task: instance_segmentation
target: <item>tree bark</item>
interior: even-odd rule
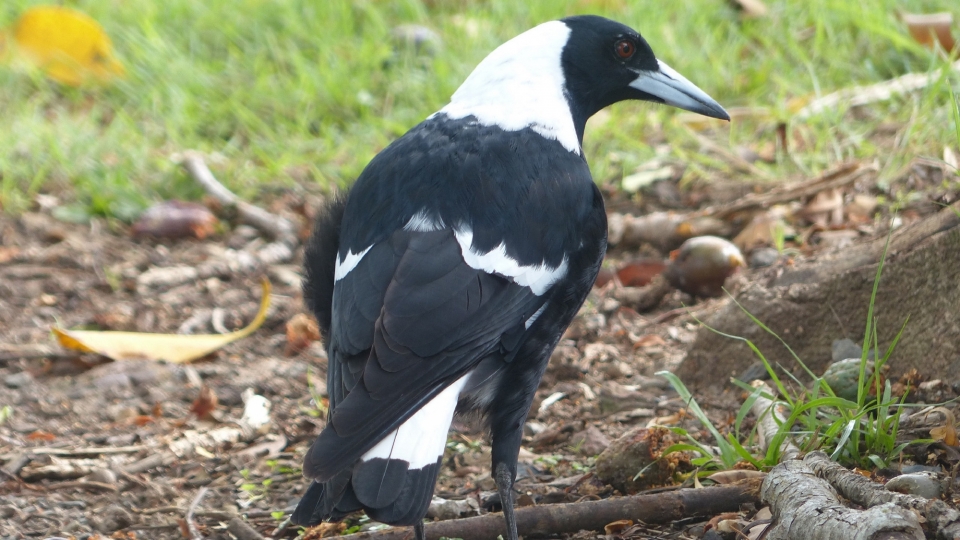
[[[930,378],[955,379],[960,368],[960,202],[926,219],[900,228],[893,232],[874,307],[881,351],[892,342],[909,316],[909,321],[890,363],[890,378],[895,378],[914,367]],[[887,238],[882,238],[799,262],[792,267],[780,266],[761,274],[737,295],[737,301],[784,340],[811,370],[820,374],[831,361],[831,343],[845,336],[862,344],[870,296]],[[720,385],[758,360],[744,341],[725,338],[704,327],[676,372],[687,385],[696,389]],[[759,327],[736,304],[729,302],[703,321],[723,333],[750,339],[773,365],[778,364],[804,378],[799,365],[779,340]]]
[[[766,538],[772,540],[923,540],[924,536],[916,515],[891,503],[884,504],[862,511],[848,508],[842,504],[828,482],[816,476],[804,462],[797,460],[782,462],[772,469],[763,482],[761,493],[763,502],[770,505],[774,520],[774,524]]]

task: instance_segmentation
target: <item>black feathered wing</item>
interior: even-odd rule
[[[500,355],[508,361],[525,329],[524,323],[542,306],[545,298],[505,277],[471,267],[465,260],[453,229],[434,231],[396,231],[389,239],[371,247],[354,269],[337,282],[334,290],[328,380],[331,409],[328,424],[309,451],[304,463],[304,474],[323,483],[349,466],[444,389],[491,355]],[[436,426],[445,433],[446,426]]]

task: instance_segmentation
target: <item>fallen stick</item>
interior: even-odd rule
[[[257,531],[251,527],[239,516],[233,516],[228,522],[227,531],[237,538],[239,540],[264,540],[264,537]]]
[[[851,184],[860,178],[866,173],[876,169],[864,166],[856,162],[845,162],[817,177],[779,186],[763,193],[755,194],[748,194],[728,204],[706,208],[692,215],[725,219],[739,212],[750,210],[768,208],[772,206],[812,196],[824,190],[842,187]]]
[[[818,476],[825,479],[840,492],[843,496],[861,506],[870,507],[891,503],[901,508],[918,513],[924,517],[927,523],[935,527],[936,538],[944,540],[960,540],[960,512],[942,501],[888,491],[878,484],[835,463],[824,452],[813,452],[804,457],[804,463]]]
[[[537,537],[584,530],[600,531],[609,523],[626,519],[648,523],[665,523],[693,516],[707,516],[730,511],[738,511],[742,504],[757,502],[757,481],[748,481],[736,485],[695,489],[684,489],[651,495],[639,495],[574,503],[524,507],[516,509],[518,532],[525,537]],[[490,513],[482,516],[428,523],[425,527],[426,537],[431,540],[443,537],[467,540],[487,540],[506,535],[503,516],[499,513]],[[340,536],[341,540],[409,540],[413,538],[413,528],[397,527],[379,531]]]
[[[292,251],[299,243],[294,225],[288,220],[242,200],[218,181],[207,166],[201,153],[193,151],[183,152],[181,163],[190,176],[201,185],[208,194],[218,200],[222,205],[236,208],[240,221],[257,229],[273,238],[275,242],[260,248],[261,258],[277,259],[272,262],[280,262],[292,258]],[[275,245],[277,242],[283,246]]]
[[[925,88],[935,82],[942,76],[941,71],[937,70],[929,73],[909,73],[893,79],[870,85],[853,87],[840,90],[816,99],[804,107],[793,116],[794,120],[802,120],[819,113],[843,105],[854,107],[888,100],[893,97]],[[960,59],[951,65],[951,70],[960,71]]]
[[[90,457],[102,455],[133,453],[148,449],[147,446],[139,445],[134,446],[104,447],[61,448],[50,448],[44,447],[26,448],[22,448],[17,452],[0,456],[0,460],[6,460],[21,454],[29,454],[37,456],[42,455],[47,455],[63,457]]]
[[[781,463],[772,469],[763,482],[761,493],[762,501],[770,506],[775,523],[768,531],[766,540],[924,540],[924,535],[916,515],[891,503],[881,505],[862,511],[849,508],[840,503],[837,495],[826,480],[817,477],[803,461],[792,460]]]
[[[195,497],[189,507],[184,518],[191,540],[202,540],[203,538],[197,526],[194,522],[194,513],[202,500],[208,491],[207,487],[201,487],[198,491]]]

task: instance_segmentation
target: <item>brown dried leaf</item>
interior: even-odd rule
[[[766,473],[758,471],[750,470],[735,469],[733,470],[722,471],[708,476],[707,478],[719,484],[730,484],[751,478],[761,478],[766,476]]]
[[[177,238],[192,237],[203,239],[215,232],[218,221],[215,215],[205,206],[198,203],[171,200],[159,203],[145,210],[138,220],[131,228],[133,235],[138,237],[149,236],[161,238]]]
[[[304,313],[299,313],[290,319],[286,324],[286,334],[287,342],[285,353],[292,356],[307,348],[312,343],[320,339],[319,325],[314,318]]]
[[[52,441],[56,439],[56,435],[46,431],[41,430],[37,430],[24,437],[29,441]]]
[[[944,415],[944,425],[935,427],[930,429],[930,437],[936,440],[942,440],[947,446],[960,446],[960,439],[957,432],[957,424],[955,416],[951,410],[944,407],[937,407],[929,412],[935,411]]]
[[[620,533],[629,527],[633,525],[633,521],[628,519],[611,522],[604,526],[605,534],[610,535],[614,535]]]
[[[194,414],[201,419],[208,419],[218,405],[218,399],[214,391],[208,386],[205,383],[201,388],[198,396],[193,402],[190,408],[190,412]]]
[[[911,37],[919,43],[929,48],[934,48],[936,42],[948,53],[956,47],[956,40],[952,37],[951,29],[953,22],[953,15],[949,12],[939,12],[941,13],[919,14],[902,13],[901,18],[907,26]]]
[[[621,269],[617,271],[617,275],[622,285],[629,287],[639,287],[647,285],[657,275],[663,272],[666,266],[663,262],[654,260],[638,260],[626,264]]]

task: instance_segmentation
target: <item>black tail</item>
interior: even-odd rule
[[[369,461],[358,461],[354,468],[343,472],[325,483],[313,481],[296,508],[291,519],[294,524],[305,526],[315,525],[325,520],[339,520],[351,513],[362,509],[374,520],[394,525],[412,525],[421,521],[431,501],[439,468],[439,462],[419,469],[407,469],[406,462],[399,460],[374,459]]]
[[[324,342],[327,343],[332,317],[332,299],[334,286],[335,268],[338,255],[340,230],[347,196],[338,193],[330,199],[319,212],[315,221],[312,234],[306,246],[304,258],[304,272],[303,289],[304,299],[308,307],[317,318]]]

